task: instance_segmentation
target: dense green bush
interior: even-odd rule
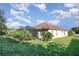
[[[59,55],[57,56],[64,55],[64,48],[61,46],[57,44],[52,42],[47,44],[46,47],[42,45],[46,42],[44,42],[41,44],[36,44],[28,43],[28,42],[20,44],[19,42],[14,40],[14,39],[6,37],[0,37],[0,43],[1,41],[0,45],[1,49],[0,47],[0,56],[55,56]],[[40,42],[40,41],[39,40],[39,42]]]
[[[52,33],[51,33],[47,31],[43,31],[41,35],[42,35],[42,37],[43,41],[47,41],[51,40],[53,36]]]
[[[0,30],[0,35],[5,35],[6,33],[5,29],[4,31],[3,29],[1,32]]]
[[[15,30],[17,31],[12,31],[8,32],[8,35],[14,38],[16,38],[20,40],[30,40],[32,36],[32,35],[29,31],[25,30]]]
[[[79,27],[73,27],[72,30],[77,34],[79,34]]]
[[[8,31],[7,35],[12,37],[15,38],[15,36],[16,32],[14,31],[10,31],[12,30]]]
[[[22,40],[22,39],[26,40],[30,40],[32,36],[32,35],[29,31],[25,30],[21,30],[17,31],[18,33],[19,39]]]
[[[70,36],[74,35],[74,31],[73,30],[69,30],[68,32],[68,36]]]

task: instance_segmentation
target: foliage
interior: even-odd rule
[[[15,38],[16,34],[16,32],[11,30],[9,30],[8,32],[7,30],[7,35],[12,37]]]
[[[41,35],[42,35],[42,37],[43,41],[47,41],[51,40],[53,36],[52,33],[51,33],[47,31],[43,31]]]
[[[30,40],[32,36],[32,35],[29,31],[25,30],[15,30],[17,31],[12,31],[8,32],[8,35],[14,37],[12,38],[16,38],[22,41],[23,40]]]
[[[69,30],[68,32],[68,36],[70,36],[74,35],[74,31],[73,30]]]
[[[65,56],[70,55],[70,56],[74,55],[78,55],[79,57],[79,37],[70,36],[67,38],[68,37],[64,37],[64,41],[63,38],[58,39],[58,41],[59,41],[61,42],[56,43],[52,41],[53,42],[45,43],[48,45],[44,46],[44,41],[40,41],[40,40],[36,42],[38,43],[33,44],[30,42],[31,43],[27,42],[23,43],[18,43],[20,42],[16,41],[13,39],[6,36],[2,37],[1,35],[0,37],[0,48],[1,46],[0,51],[0,55],[5,56],[63,56],[61,55]],[[68,47],[65,48],[63,45],[62,47],[63,43],[67,43]],[[61,43],[62,41],[62,45],[58,44],[59,43]],[[67,42],[70,40],[71,38],[71,42]],[[41,42],[42,42],[41,44],[37,44]]]
[[[6,21],[5,22],[4,11],[2,10],[0,10],[0,35],[2,35],[6,33],[2,30],[5,29],[6,29],[5,23]]]
[[[1,32],[0,30],[0,35],[5,35],[6,34],[6,30],[4,28]]]
[[[18,39],[23,40],[21,39],[27,40],[31,40],[32,34],[31,35],[30,31],[24,30],[19,30],[17,31],[18,33],[18,37],[21,37]]]
[[[0,23],[5,23],[4,11],[2,10],[0,10]]]
[[[72,39],[70,43],[65,52],[66,55],[71,56],[79,56],[79,52],[78,54],[79,50],[79,37],[76,37]]]
[[[45,47],[44,47],[40,44],[35,45],[30,43],[21,43],[21,44],[17,41],[16,41],[13,39],[6,37],[0,37],[0,43],[1,41],[0,45],[1,49],[0,47],[0,55],[7,56],[15,55],[13,56],[17,55],[22,56],[34,56],[35,55],[36,56],[41,55],[39,56],[53,55],[59,55],[63,54],[61,52],[64,50],[62,49],[63,47],[60,48],[59,45],[52,44],[48,44],[46,49]],[[55,51],[55,49],[56,49],[56,50]],[[59,51],[59,52],[58,53],[58,51]]]
[[[79,34],[79,27],[73,27],[72,30],[77,34]]]

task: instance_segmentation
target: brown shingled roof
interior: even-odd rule
[[[33,27],[35,29],[52,29],[61,30],[65,30],[65,29],[53,24],[47,23],[43,23],[39,24]]]

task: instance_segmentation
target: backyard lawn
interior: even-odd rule
[[[78,55],[79,57],[79,37],[73,36],[64,37],[55,39],[53,39],[50,41],[46,42],[38,40],[30,40],[26,42],[20,43],[20,42],[15,40],[15,39],[10,38],[6,36],[0,36],[0,55],[5,56],[12,56],[10,55],[15,56],[39,56],[37,55],[42,56],[58,56],[56,55],[61,56],[66,56],[64,55],[69,56],[67,55],[71,56],[74,55]]]

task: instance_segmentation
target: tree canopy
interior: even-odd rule
[[[2,33],[3,29],[7,28],[6,27],[5,23],[6,21],[4,15],[4,11],[2,10],[0,10],[0,35]]]
[[[79,27],[73,27],[72,30],[77,34],[79,34]]]

